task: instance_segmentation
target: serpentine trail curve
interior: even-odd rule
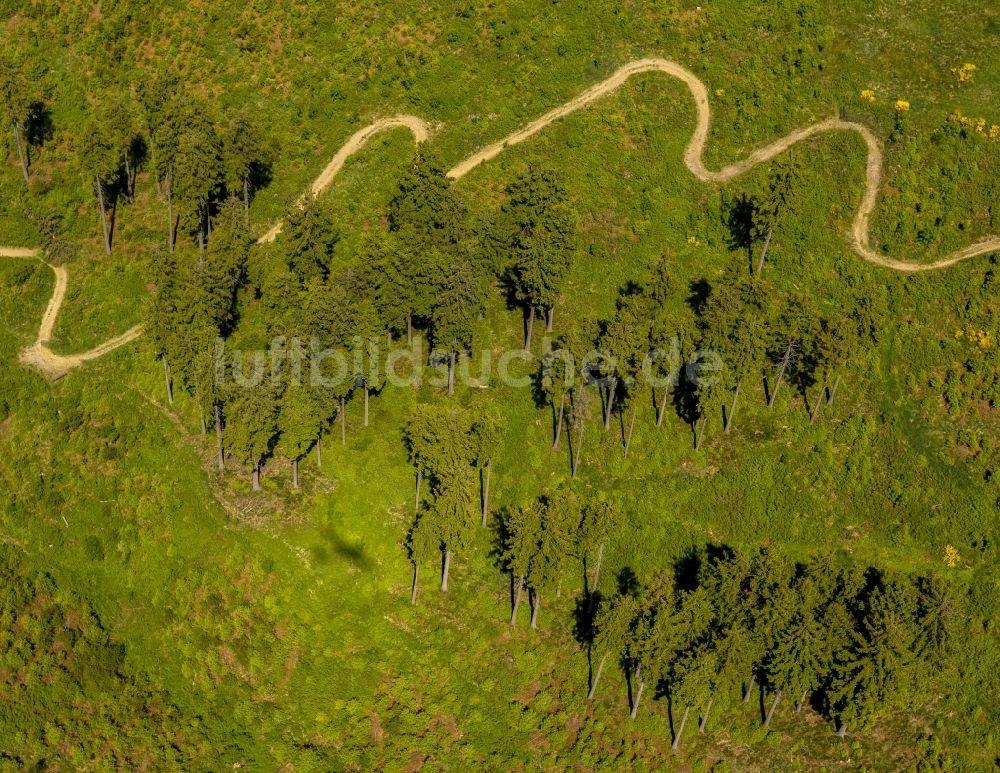
[[[141,333],[141,326],[136,326],[88,351],[71,355],[59,355],[49,350],[48,343],[51,339],[56,319],[64,299],[68,284],[68,275],[65,267],[47,264],[53,271],[56,279],[54,289],[43,316],[35,342],[20,352],[20,361],[35,368],[50,378],[55,379],[64,375],[70,370],[81,365],[85,362],[95,359],[137,338]],[[40,251],[33,249],[0,247],[0,257],[42,259]]]
[[[883,153],[879,141],[867,127],[859,123],[832,118],[795,130],[786,136],[751,152],[749,156],[715,171],[705,168],[703,157],[712,118],[707,87],[699,78],[681,65],[665,58],[644,58],[624,65],[607,78],[504,138],[478,151],[449,170],[448,175],[458,180],[477,166],[497,156],[506,148],[526,141],[554,122],[583,108],[615,91],[634,75],[656,72],[664,73],[684,82],[693,96],[696,110],[696,127],[683,155],[685,166],[699,179],[708,183],[725,183],[776,157],[797,143],[815,135],[832,131],[852,131],[858,133],[867,145],[866,187],[848,237],[852,249],[861,259],[886,268],[907,273],[939,270],[976,256],[1000,251],[1000,237],[990,236],[932,263],[916,263],[882,255],[870,246],[870,219],[876,205],[883,172]],[[87,361],[101,356],[133,340],[141,334],[141,327],[137,326],[89,351],[73,355],[56,355],[47,346],[66,291],[67,278],[65,268],[51,266],[56,275],[56,286],[42,320],[36,342],[21,353],[21,360],[55,379]],[[349,157],[380,133],[397,128],[407,128],[418,143],[425,141],[431,134],[429,123],[413,115],[396,115],[381,119],[355,132],[338,151],[310,187],[311,194],[318,195],[330,185]],[[41,258],[40,252],[32,249],[0,247],[0,257]],[[279,221],[257,241],[272,242],[284,225]]]

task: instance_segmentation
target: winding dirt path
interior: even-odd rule
[[[349,138],[337,152],[310,187],[309,194],[318,195],[330,185],[335,177],[341,170],[348,158],[363,147],[376,135],[395,128],[405,128],[410,130],[418,144],[425,141],[430,136],[430,126],[422,119],[415,116],[401,114],[379,120],[359,130]],[[283,224],[280,220],[258,240],[259,243],[272,242],[281,231]]]
[[[893,270],[910,273],[939,270],[976,256],[1000,251],[1000,237],[990,236],[932,263],[917,263],[882,255],[870,246],[870,219],[876,205],[883,172],[883,155],[881,145],[873,133],[862,124],[831,118],[796,130],[784,137],[753,151],[745,158],[713,172],[704,166],[703,157],[711,125],[711,111],[707,87],[696,75],[673,61],[662,58],[645,58],[624,65],[607,78],[504,138],[478,151],[452,168],[447,174],[453,178],[461,178],[479,165],[497,156],[506,148],[526,141],[554,122],[583,108],[615,91],[634,75],[659,71],[681,80],[691,92],[696,109],[696,128],[684,152],[684,164],[700,180],[710,183],[725,183],[776,157],[795,144],[818,134],[833,131],[852,131],[858,133],[867,145],[866,188],[848,236],[853,251],[866,261]],[[56,286],[42,320],[36,342],[21,353],[21,360],[55,379],[87,361],[101,356],[133,340],[141,334],[141,327],[137,326],[89,351],[73,355],[56,355],[47,346],[66,291],[67,279],[65,268],[51,266],[56,275]],[[421,118],[410,115],[396,115],[381,119],[355,132],[337,152],[310,187],[310,192],[316,196],[330,185],[349,157],[380,133],[397,128],[408,129],[419,144],[430,137],[430,125]],[[38,250],[0,247],[0,257],[42,258]],[[273,242],[284,224],[279,221],[257,241]]]
[[[138,337],[141,333],[141,326],[135,326],[119,336],[111,339],[88,351],[71,355],[60,355],[53,352],[48,346],[52,336],[56,319],[64,299],[68,285],[68,275],[65,267],[47,264],[55,274],[55,286],[41,321],[35,342],[21,351],[19,359],[24,363],[35,368],[53,380],[65,375],[68,371],[90,360],[98,358]],[[45,262],[39,250],[24,248],[0,247],[0,257],[21,258],[36,258]]]
[[[663,58],[646,58],[624,65],[609,77],[506,137],[484,148],[455,166],[448,174],[456,179],[462,177],[478,165],[499,155],[505,148],[525,141],[542,131],[550,124],[606,96],[621,87],[630,78],[640,73],[662,72],[680,80],[688,87],[694,99],[696,112],[696,127],[684,153],[685,166],[700,180],[713,183],[723,183],[733,180],[758,165],[776,157],[797,143],[815,135],[830,131],[854,131],[861,135],[868,148],[865,192],[849,234],[852,249],[866,261],[902,272],[912,273],[942,269],[969,258],[1000,250],[1000,237],[989,237],[932,263],[916,263],[884,256],[871,247],[869,237],[871,215],[876,205],[878,192],[882,180],[883,156],[880,143],[868,128],[862,124],[831,118],[794,131],[779,140],[755,150],[746,158],[714,171],[705,168],[703,157],[711,125],[711,109],[706,85],[695,75],[677,63]]]

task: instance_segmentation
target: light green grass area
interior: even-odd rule
[[[799,191],[771,248],[765,275],[778,289],[811,295],[826,314],[862,301],[869,306],[879,343],[844,376],[836,401],[811,426],[806,401],[789,385],[769,410],[760,383],[748,384],[730,435],[713,415],[704,448],[695,453],[691,429],[671,410],[656,429],[651,398],[643,398],[627,461],[619,425],[587,424],[578,489],[622,501],[627,523],[608,546],[600,589],[608,594],[625,568],[645,580],[708,542],[749,550],[766,544],[796,559],[831,550],[840,562],[942,577],[969,594],[969,634],[955,643],[960,679],[923,709],[891,715],[870,731],[842,740],[817,712],[781,706],[770,729],[761,728],[760,706],[720,695],[706,735],[687,730],[682,754],[671,757],[666,701],[649,694],[640,717],[630,722],[624,676],[609,671],[596,701],[585,701],[589,662],[572,629],[582,584],[567,585],[540,610],[540,632],[508,625],[511,580],[497,568],[490,529],[454,561],[450,591],[440,595],[434,566],[423,566],[418,607],[408,605],[412,570],[403,545],[412,516],[414,478],[401,433],[417,402],[445,402],[442,390],[388,388],[372,399],[370,427],[362,429],[360,398],[349,402],[347,445],[335,425],[324,438],[322,470],[310,455],[301,463],[302,489],[293,492],[288,462],[269,460],[259,495],[233,460],[225,477],[214,472],[214,438],[200,435],[196,407],[182,391],[168,407],[161,368],[143,339],[50,383],[16,363],[18,349],[33,340],[54,280],[38,261],[0,259],[0,539],[27,568],[52,575],[66,608],[92,607],[148,717],[170,716],[181,753],[163,750],[155,722],[134,724],[90,708],[115,704],[122,685],[86,676],[117,673],[100,660],[64,661],[54,701],[75,707],[57,735],[29,713],[6,722],[24,765],[0,755],[0,767],[82,768],[87,757],[163,769],[451,770],[985,770],[996,764],[1000,689],[997,406],[974,390],[998,361],[955,333],[971,327],[1000,337],[996,256],[983,256],[941,272],[908,276],[869,265],[852,253],[845,238],[864,186],[865,145],[853,134],[812,138],[791,151],[804,167]],[[137,205],[119,204],[114,256],[102,256],[95,205],[71,148],[87,98],[130,42],[154,40],[154,61],[169,60],[221,110],[254,104],[279,145],[271,184],[256,195],[250,215],[262,233],[313,180],[345,138],[375,117],[408,111],[435,123],[432,146],[450,164],[495,141],[641,55],[670,56],[707,81],[715,115],[705,163],[717,168],[804,124],[845,111],[885,140],[886,175],[871,242],[893,256],[929,261],[1000,229],[1000,145],[940,133],[954,110],[1000,124],[1000,13],[947,2],[722,2],[610,3],[392,4],[265,6],[224,2],[170,12],[155,2],[137,19],[107,7],[104,26],[90,19],[90,5],[36,3],[27,12],[0,1],[12,38],[38,49],[56,135],[39,149],[29,195],[11,152],[0,172],[0,244],[35,245],[39,236],[24,207],[58,211],[77,253],[51,347],[60,354],[85,350],[139,322],[165,238],[165,219],[148,172],[140,175]],[[618,291],[668,255],[677,307],[746,256],[729,248],[723,205],[767,178],[763,167],[722,188],[696,181],[681,160],[695,122],[689,93],[675,80],[648,74],[485,164],[456,184],[477,216],[496,206],[517,173],[541,164],[559,170],[580,221],[580,248],[555,312],[557,334],[565,320],[612,315]],[[493,383],[486,390],[461,388],[451,400],[475,410],[495,402],[509,422],[494,468],[493,510],[522,503],[570,477],[568,446],[551,451],[552,416],[530,394]],[[384,229],[384,210],[414,149],[406,131],[377,137],[349,161],[325,196],[343,231],[336,255],[349,262],[368,232]],[[497,290],[476,325],[475,356],[520,345],[521,310],[508,308]],[[261,346],[265,329],[258,308],[247,315],[232,341]],[[892,139],[895,99],[911,101],[904,136]],[[960,85],[949,70],[967,61],[978,65],[974,82]],[[35,681],[9,693],[2,698],[28,702]],[[962,557],[953,568],[942,559],[947,545]]]

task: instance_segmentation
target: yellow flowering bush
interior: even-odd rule
[[[956,330],[955,339],[964,339],[984,350],[988,350],[992,348],[994,344],[992,333],[982,329],[977,329],[973,327],[969,327],[965,329]]]
[[[910,110],[910,104],[907,100],[897,99],[894,104],[894,108],[896,112],[906,112]]]
[[[944,554],[943,559],[945,564],[950,568],[955,568],[958,564],[960,560],[960,555],[955,547],[951,545],[946,545],[944,549]]]
[[[876,95],[874,91],[870,89],[866,89],[861,91],[860,95],[862,99],[870,103],[874,103],[876,100]]]
[[[958,125],[975,133],[981,137],[993,142],[1000,142],[1000,125],[989,125],[984,117],[974,118],[963,115],[960,110],[957,110],[948,117],[949,123]]]
[[[691,246],[700,246],[701,242],[696,236],[692,235],[688,237],[688,244]]]
[[[717,97],[721,97],[725,95],[725,89],[721,88],[719,88],[715,90],[715,94]]]
[[[977,69],[975,65],[970,63],[966,63],[959,67],[951,68],[952,73],[960,83],[972,82],[976,70]]]

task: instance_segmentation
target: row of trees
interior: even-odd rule
[[[369,396],[385,386],[381,357],[403,335],[409,344],[415,327],[423,327],[432,347],[430,364],[447,366],[447,392],[453,394],[457,359],[472,350],[474,325],[482,313],[488,285],[503,275],[533,298],[531,308],[547,308],[551,324],[555,273],[565,274],[571,254],[572,218],[564,191],[549,173],[532,173],[512,183],[512,204],[499,211],[486,227],[488,240],[474,238],[465,205],[434,155],[419,152],[388,207],[389,232],[372,235],[354,255],[343,249],[340,231],[323,202],[310,198],[289,212],[279,237],[271,244],[254,244],[246,224],[246,197],[231,196],[211,209],[213,226],[198,249],[184,248],[158,256],[156,286],[147,321],[155,353],[163,360],[167,395],[172,402],[175,382],[196,398],[204,428],[213,421],[218,435],[220,469],[228,453],[248,465],[256,488],[263,461],[276,452],[289,456],[295,481],[298,461],[315,445],[319,457],[321,436],[338,418],[345,437],[345,404],[356,394],[364,398],[364,425],[368,423]],[[241,346],[257,345],[253,364],[241,350],[230,346],[231,336],[242,325],[254,333],[240,336]],[[331,350],[351,364],[347,378],[333,379]],[[272,362],[268,377],[248,386],[246,373],[263,368],[256,358]],[[534,281],[549,283],[547,294],[531,294]],[[335,385],[316,387],[315,371]],[[226,340],[221,367],[216,341]],[[298,342],[306,345],[302,351],[290,351]]]
[[[245,230],[233,237],[237,202],[241,202],[245,225],[254,142],[242,143],[241,194],[202,207],[198,255],[165,260],[160,297],[175,297],[152,308],[172,310],[153,318],[170,390],[171,373],[176,373],[221,433],[228,424],[224,403],[241,403],[241,398],[209,385],[211,340],[231,335],[242,317],[252,316],[258,344],[318,340],[322,349],[374,348],[423,327],[432,345],[431,363],[448,365],[448,394],[453,394],[457,361],[473,349],[474,321],[482,314],[488,286],[499,282],[525,311],[525,347],[530,348],[536,311],[542,312],[551,331],[554,306],[576,251],[575,218],[565,190],[551,171],[536,168],[511,182],[504,204],[482,222],[472,224],[467,206],[433,153],[420,147],[387,209],[388,232],[374,234],[354,255],[341,248],[340,231],[321,202],[311,199],[291,211],[275,243],[253,246]],[[540,360],[539,391],[554,413],[553,448],[558,448],[568,421],[572,474],[577,475],[587,422],[597,411],[599,397],[605,431],[616,414],[621,418],[624,452],[628,455],[639,406],[647,390],[641,372],[650,349],[677,354],[655,362],[653,372],[668,384],[654,393],[656,426],[661,425],[671,397],[679,415],[691,425],[695,446],[700,447],[710,417],[722,413],[724,432],[729,432],[744,382],[763,376],[769,407],[784,384],[793,383],[803,392],[817,384],[821,393],[809,402],[811,422],[836,395],[842,371],[861,338],[858,315],[823,315],[808,297],[779,292],[762,277],[763,260],[757,260],[750,277],[733,271],[718,281],[697,285],[690,303],[677,302],[667,259],[662,259],[645,285],[630,285],[621,292],[614,315],[600,322],[568,317],[556,344],[574,355],[575,366],[547,351]],[[366,425],[370,394],[380,392],[385,380],[367,356],[337,388],[266,388],[240,415],[281,416],[282,401],[291,402],[284,414],[297,424],[303,416],[314,443],[335,418],[344,419],[344,404],[355,393],[364,397]],[[170,142],[172,122],[189,129],[197,121],[173,106],[178,99],[169,82],[154,82],[143,91],[151,152],[169,202],[172,179]],[[761,259],[790,199],[796,175],[794,165],[778,166],[764,193],[747,202],[750,245],[762,241]],[[245,461],[255,472],[288,433],[268,418]],[[698,350],[712,349],[725,365],[710,383],[693,379],[690,370],[669,371],[697,356]],[[607,356],[582,375],[578,366],[595,347]],[[198,294],[214,297],[220,307],[205,311]],[[303,445],[295,441],[290,452],[294,467]],[[178,291],[183,284],[202,283],[196,291]],[[304,366],[323,368],[306,352]],[[189,280],[171,278],[179,269]]]
[[[135,87],[124,83],[107,84],[87,105],[87,117],[74,143],[80,166],[92,184],[100,219],[103,245],[108,255],[112,250],[115,213],[120,198],[134,204],[137,176],[143,169],[151,170],[157,194],[163,200],[167,247],[173,250],[180,226],[195,234],[200,248],[204,249],[214,218],[227,198],[233,196],[243,201],[244,217],[248,219],[251,196],[270,180],[275,148],[251,112],[240,111],[222,119],[211,102],[197,94],[173,74],[140,81]],[[0,51],[0,120],[12,130],[24,183],[30,183],[30,146],[52,132],[51,119],[23,63],[11,52]]]
[[[101,220],[104,248],[109,255],[112,248],[113,211],[120,196],[133,204],[137,175],[142,168],[151,169],[157,194],[163,202],[168,250],[174,250],[180,226],[195,234],[199,248],[204,251],[215,217],[226,198],[234,197],[242,201],[244,219],[248,221],[251,195],[270,180],[274,148],[250,112],[241,111],[222,121],[209,101],[196,96],[174,77],[146,81],[139,87],[103,96],[90,106],[88,120],[80,137],[78,150],[82,167],[92,179]]]
[[[420,565],[438,556],[441,560],[441,591],[447,591],[452,556],[471,547],[477,525],[485,529],[488,522],[493,463],[504,440],[506,423],[498,409],[491,407],[474,413],[458,407],[426,404],[418,406],[403,433],[410,459],[416,470],[415,516],[408,534],[407,549],[414,568],[411,602],[416,604]]]
[[[809,295],[779,293],[758,275],[713,283],[698,316],[699,346],[717,352],[725,364],[718,380],[698,385],[695,390],[700,425],[697,434],[699,445],[707,421],[711,415],[722,415],[724,433],[731,430],[741,390],[745,382],[759,380],[763,375],[767,407],[772,408],[782,384],[789,383],[797,387],[808,405],[810,422],[814,422],[822,405],[833,402],[844,370],[852,359],[858,357],[865,342],[861,315],[858,311],[823,314]],[[819,392],[808,398],[807,389],[817,386]]]
[[[660,571],[644,585],[627,566],[617,573],[612,594],[599,590],[606,545],[623,526],[624,516],[617,503],[583,497],[565,484],[517,507],[503,509],[497,523],[495,558],[511,579],[511,626],[516,624],[525,591],[531,606],[530,627],[537,628],[543,596],[561,596],[565,587],[582,576],[583,588],[575,607],[575,632],[591,663],[587,698],[594,699],[603,675],[612,667],[625,678],[631,717],[636,718],[648,684],[655,698],[666,698],[675,751],[693,708],[699,715],[698,730],[705,731],[711,712],[748,704],[757,689],[764,727],[769,725],[783,697],[792,696],[796,715],[807,705],[836,722],[838,735],[846,735],[848,728],[867,729],[883,714],[924,704],[946,677],[951,640],[960,617],[958,602],[940,582],[928,577],[892,576],[873,568],[839,565],[826,553],[799,564],[767,548],[749,554],[718,546],[690,552],[670,570]],[[418,511],[405,544],[414,569],[411,602],[416,603],[420,567],[431,560],[441,565],[441,590],[446,592],[452,553],[470,548],[477,525],[487,525],[479,520],[471,471],[481,464],[495,426],[482,430],[458,409],[423,407],[408,425],[407,436],[418,475]],[[427,502],[419,498],[421,471],[432,481]]]
[[[416,604],[420,567],[430,561],[441,565],[441,592],[447,592],[452,553],[468,551],[472,546],[477,528],[487,528],[491,465],[503,440],[505,423],[501,415],[492,409],[475,416],[467,410],[450,406],[421,405],[407,425],[404,436],[416,474],[416,514],[407,535],[406,550],[414,570],[410,603]],[[563,584],[576,560],[582,560],[590,609],[598,597],[589,591],[598,586],[607,540],[623,526],[622,512],[616,503],[602,500],[584,504],[578,494],[566,484],[526,504],[502,510],[496,526],[496,557],[511,577],[512,607],[510,622],[515,625],[523,596],[527,591],[531,609],[530,626],[536,629],[543,593],[561,596]],[[420,497],[423,480],[429,483],[426,497]],[[478,486],[474,475],[479,470]]]
[[[314,449],[318,465],[322,460],[322,438],[339,418],[341,441],[346,442],[346,403],[355,395],[363,395],[363,425],[369,426],[369,395],[384,386],[384,374],[379,370],[376,350],[386,334],[377,309],[354,274],[344,274],[335,281],[314,277],[298,287],[289,283],[286,302],[302,301],[302,305],[286,308],[280,316],[272,316],[256,297],[261,289],[261,276],[250,276],[252,241],[243,216],[243,202],[233,197],[222,205],[207,249],[164,253],[147,317],[148,338],[156,354],[163,360],[166,395],[172,403],[175,385],[181,386],[196,402],[203,432],[214,422],[220,471],[230,456],[248,467],[256,491],[264,461],[277,452],[290,460],[296,488],[299,461]],[[300,268],[332,248],[330,224],[310,208],[294,214],[280,244],[272,249]],[[241,315],[256,303],[264,328],[260,341],[264,346],[249,353],[229,346],[230,337]],[[338,362],[324,355],[331,348],[341,354]],[[334,372],[340,363],[346,363],[347,372]]]
[[[792,697],[797,715],[806,704],[836,721],[841,737],[851,728],[868,729],[884,713],[922,706],[945,681],[951,640],[959,615],[956,601],[940,583],[927,577],[889,576],[875,569],[838,568],[830,556],[821,555],[799,565],[766,548],[750,555],[714,547],[706,552],[687,557],[676,571],[660,572],[642,588],[626,573],[620,576],[617,592],[601,599],[581,637],[597,664],[589,689],[593,698],[606,664],[619,668],[627,681],[632,718],[636,717],[646,684],[655,688],[654,696],[667,698],[675,750],[679,745],[691,708],[700,713],[699,730],[704,731],[713,706],[747,704],[758,686],[764,726],[769,725],[783,696]]]
[[[739,398],[747,382],[762,383],[767,406],[772,408],[782,387],[791,383],[806,400],[810,423],[815,421],[823,404],[832,404],[845,369],[860,356],[866,341],[861,309],[824,314],[808,295],[781,292],[759,274],[744,276],[732,271],[716,282],[700,284],[690,305],[673,303],[668,259],[663,258],[654,266],[651,277],[644,285],[630,285],[620,293],[613,316],[596,323],[589,320],[574,321],[540,358],[537,376],[538,395],[553,414],[553,449],[559,448],[564,423],[571,427],[571,469],[575,478],[583,443],[585,422],[595,413],[599,396],[604,429],[609,431],[613,416],[620,416],[624,451],[627,458],[640,404],[652,396],[655,425],[660,427],[671,401],[679,416],[691,426],[695,448],[700,448],[709,418],[721,415],[724,433],[731,430]]]

